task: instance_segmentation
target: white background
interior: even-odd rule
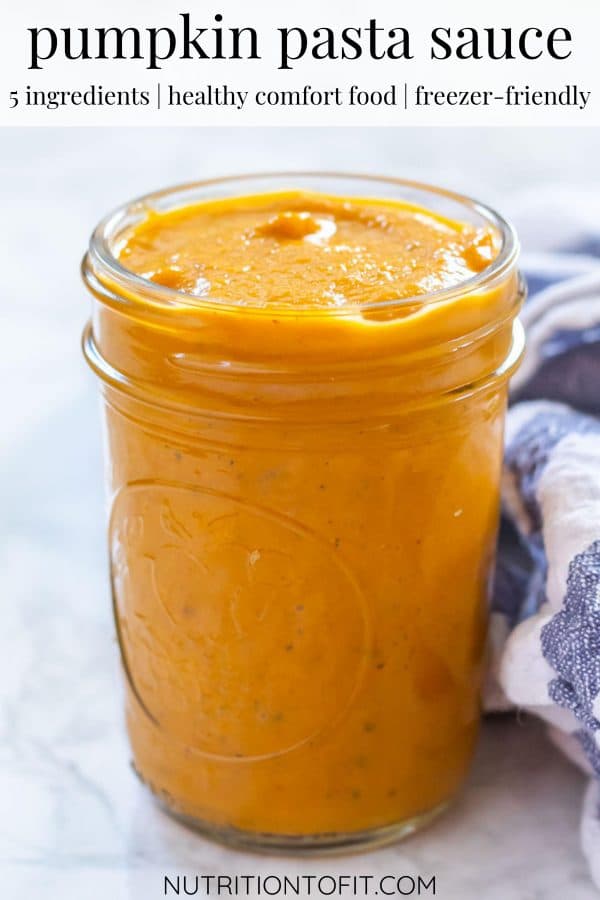
[[[476,0],[423,0],[402,4],[393,0],[371,0],[367,4],[353,0],[305,0],[300,3],[276,3],[268,0],[170,4],[160,0],[104,0],[99,4],[82,4],[80,0],[23,0],[6,4],[0,34],[0,124],[240,125],[439,125],[561,125],[600,124],[597,57],[600,34],[600,5],[594,0],[506,0],[499,4]],[[30,85],[37,89],[83,90],[93,82],[115,90],[136,86],[155,92],[157,81],[193,90],[212,84],[228,83],[233,89],[301,88],[305,83],[323,89],[356,83],[370,90],[408,82],[413,87],[420,83],[430,88],[503,90],[508,83],[540,89],[559,89],[568,83],[593,92],[586,110],[547,108],[464,107],[431,109],[348,108],[261,108],[249,105],[240,112],[221,108],[163,108],[158,116],[155,108],[73,108],[51,111],[21,106],[8,110],[8,91]],[[144,61],[66,60],[57,54],[41,71],[27,71],[30,55],[27,28],[127,27],[133,25],[141,28],[166,26],[178,29],[178,12],[190,12],[193,21],[204,27],[214,26],[214,13],[223,13],[223,27],[253,26],[259,33],[262,58],[255,61],[169,60],[160,72],[146,70]],[[545,57],[535,61],[457,60],[430,61],[432,27],[478,27],[511,28],[516,32],[525,27],[567,27],[573,32],[573,55],[564,62]],[[328,26],[339,32],[344,26],[365,27],[371,17],[385,28],[404,27],[410,31],[413,60],[315,60],[307,56],[289,72],[278,71],[278,28],[300,26],[310,33],[317,27]]]
[[[469,787],[454,810],[436,825],[402,845],[365,856],[319,863],[265,860],[221,850],[193,836],[154,809],[129,770],[107,582],[96,383],[84,367],[78,340],[90,304],[79,279],[78,264],[93,225],[108,209],[137,194],[178,181],[242,171],[306,167],[367,171],[421,179],[473,193],[515,220],[527,254],[552,247],[566,222],[586,206],[597,221],[600,130],[208,129],[13,129],[1,132],[3,241],[0,245],[2,428],[0,446],[0,597],[3,601],[0,653],[0,863],[2,900],[158,900],[162,895],[162,874],[175,871],[238,873],[266,872],[435,873],[441,900],[592,900],[596,897],[581,856],[577,831],[584,780],[544,739],[538,724],[512,720],[488,723]],[[542,235],[536,226],[540,218],[548,225]]]

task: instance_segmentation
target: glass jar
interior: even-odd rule
[[[521,355],[524,337],[516,316],[523,297],[514,231],[495,212],[464,197],[426,186],[384,178],[296,174],[217,179],[149,195],[116,211],[97,226],[82,268],[93,298],[93,317],[84,334],[85,357],[102,382],[106,428],[110,558],[115,617],[126,682],[128,727],[136,771],[165,808],[210,836],[259,849],[331,849],[387,842],[415,829],[447,805],[465,778],[478,729],[489,585],[495,549],[507,381]],[[333,310],[264,308],[197,298],[148,281],[124,269],[117,258],[124,232],[153,209],[165,211],[214,198],[291,188],[410,201],[451,218],[498,229],[502,247],[494,262],[468,281],[423,297]]]

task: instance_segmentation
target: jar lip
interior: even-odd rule
[[[407,306],[440,303],[469,294],[502,280],[517,261],[519,250],[518,239],[513,225],[490,207],[467,195],[422,182],[379,175],[338,171],[299,170],[275,172],[252,172],[184,183],[148,193],[122,205],[105,216],[93,231],[83,263],[84,280],[98,279],[104,287],[124,292],[126,301],[134,305],[143,298],[144,305],[150,303],[155,310],[182,310],[190,312],[202,310],[271,315],[275,312],[280,316],[308,313],[315,316],[349,316],[367,311],[400,309]],[[112,243],[123,228],[127,215],[148,211],[167,198],[191,193],[195,191],[237,184],[243,187],[264,179],[324,179],[353,181],[417,191],[454,202],[477,214],[500,234],[501,244],[499,252],[493,261],[480,272],[451,286],[426,293],[402,298],[351,304],[340,307],[317,307],[313,304],[297,304],[292,307],[275,304],[262,305],[221,300],[217,297],[198,297],[177,289],[158,284],[126,268],[113,252]]]

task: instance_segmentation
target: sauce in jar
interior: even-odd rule
[[[433,210],[440,196],[423,188],[423,206],[400,197],[322,193],[306,188],[223,195],[222,182],[199,199],[158,194],[99,226],[83,270],[95,297],[93,325],[86,332],[86,355],[104,382],[109,461],[110,545],[115,612],[127,681],[129,730],[137,772],[169,809],[211,835],[259,847],[338,847],[378,842],[411,830],[449,802],[464,778],[477,734],[489,580],[496,536],[506,381],[521,352],[514,320],[521,299],[513,235],[501,219],[451,197],[464,219]],[[366,182],[369,191],[396,183]]]

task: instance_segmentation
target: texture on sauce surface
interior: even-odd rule
[[[244,197],[233,200],[212,201],[166,213],[151,212],[146,220],[124,236],[119,259],[125,267],[159,284],[197,296],[250,305],[340,307],[405,299],[453,286],[482,271],[498,255],[499,239],[494,231],[444,219],[427,210],[397,202],[342,198],[299,191]]]

